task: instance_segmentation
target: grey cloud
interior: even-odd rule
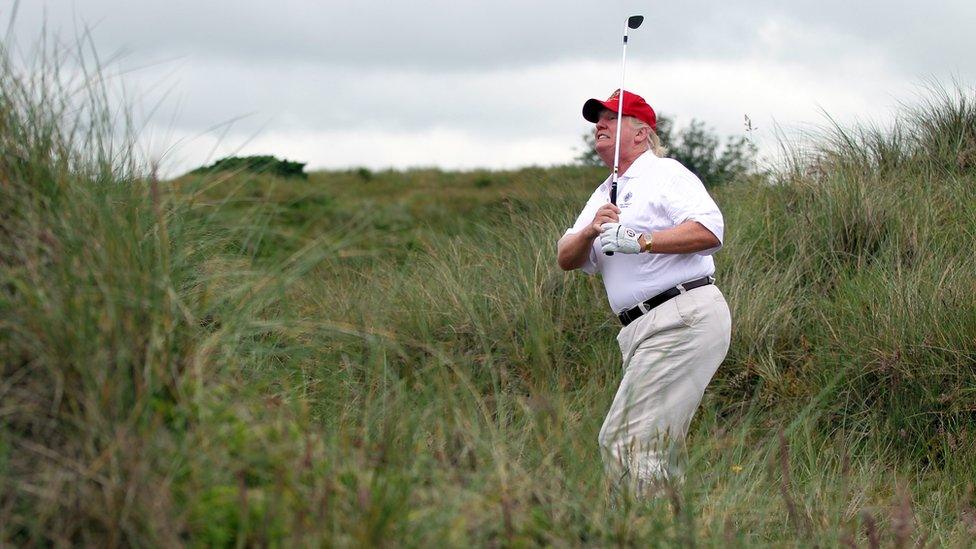
[[[176,0],[170,2],[89,0],[64,10],[65,1],[21,4],[22,26],[38,26],[45,5],[52,27],[70,31],[76,19],[95,25],[95,39],[111,52],[123,46],[137,55],[162,57],[199,54],[232,58],[297,61],[348,67],[401,68],[437,71],[529,66],[569,60],[587,59],[614,62],[624,15],[644,11],[647,21],[632,44],[633,54],[649,58],[734,58],[758,52],[771,58],[821,63],[825,67],[852,48],[874,48],[889,58],[891,65],[911,75],[948,70],[976,71],[976,63],[968,53],[975,46],[970,34],[976,19],[976,4],[970,0],[931,2],[769,1],[656,3],[630,1],[613,4],[500,0],[495,2],[434,0],[421,3],[336,0],[317,2],[298,0],[232,2]],[[784,43],[777,51],[765,50],[760,30],[768,21],[781,21],[825,40]]]
[[[873,1],[865,2],[801,0],[789,3],[764,1],[759,10],[767,11],[775,17],[794,22],[798,26],[808,28],[812,34],[844,36],[854,48],[872,48],[885,55],[893,67],[900,69],[906,76],[913,77],[957,71],[976,74],[976,59],[970,54],[976,44],[972,29],[976,26],[976,3],[969,0],[948,0],[929,2],[904,1]],[[844,56],[846,51],[824,48],[824,52],[835,58]],[[811,48],[798,52],[805,57],[814,53]]]
[[[480,134],[503,135],[517,132],[522,137],[548,135],[583,123],[574,117],[583,101],[583,92],[560,94],[557,89],[576,76],[558,68],[432,74],[414,71],[353,70],[341,67],[327,67],[306,63],[294,63],[274,65],[251,64],[204,58],[187,64],[178,72],[179,80],[170,84],[177,94],[163,103],[168,112],[162,118],[174,120],[174,129],[189,131],[231,121],[236,131],[333,129],[352,128],[407,132],[436,127],[475,127]],[[156,103],[160,92],[154,90],[155,83],[167,80],[165,66],[130,74],[129,87],[131,96],[147,106]]]

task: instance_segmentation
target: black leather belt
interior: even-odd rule
[[[710,276],[701,278],[680,284],[661,293],[635,306],[620,313],[618,317],[623,325],[626,326],[650,310],[687,291],[710,284],[714,283],[714,278]]]

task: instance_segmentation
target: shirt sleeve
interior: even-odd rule
[[[724,217],[698,177],[688,170],[684,169],[672,179],[672,187],[668,197],[668,214],[675,226],[690,220],[699,222],[719,240],[719,246],[697,252],[700,255],[710,255],[722,248],[724,239]]]
[[[599,206],[591,197],[575,221],[573,226],[564,232],[563,237],[578,233],[584,229],[593,219]],[[585,272],[592,275],[599,272],[599,267],[594,246],[591,245],[588,258],[581,268]]]

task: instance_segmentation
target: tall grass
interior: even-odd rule
[[[61,50],[44,53],[38,66],[23,66],[5,49],[0,51],[0,139],[4,145],[0,169],[0,349],[3,359],[1,454],[2,460],[0,522],[4,538],[12,541],[99,544],[177,544],[185,530],[186,499],[173,486],[181,477],[190,431],[215,380],[248,362],[274,355],[274,340],[266,334],[275,321],[270,313],[282,285],[315,260],[316,240],[272,268],[256,271],[222,252],[233,246],[240,227],[211,223],[217,212],[197,204],[193,192],[176,197],[136,164],[124,117],[117,117],[99,73],[87,70],[88,57],[71,57]],[[59,68],[69,59],[83,63],[75,78]]]
[[[147,545],[734,545],[967,544],[976,533],[973,493],[976,330],[972,245],[976,224],[973,92],[937,92],[886,130],[829,128],[816,149],[767,180],[737,180],[716,192],[727,221],[726,248],[717,256],[719,284],[733,308],[733,346],[691,429],[687,480],[649,501],[608,498],[595,438],[621,375],[613,322],[600,281],[555,267],[554,243],[604,173],[584,168],[527,169],[514,172],[443,173],[438,171],[318,173],[301,182],[237,173],[158,182],[137,164],[113,120],[118,119],[90,78],[77,87],[19,70],[5,58],[0,87],[2,158],[0,183],[0,539],[15,544]]]

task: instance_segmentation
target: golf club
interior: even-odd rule
[[[633,15],[628,18],[624,29],[621,80],[618,97],[617,120],[615,143],[614,161],[610,194],[610,203],[616,206],[618,173],[619,167],[620,143],[622,116],[622,107],[624,88],[626,61],[626,49],[628,41],[628,31],[631,29],[637,29],[642,23],[645,18],[641,15]],[[613,252],[606,252],[607,256],[612,256]]]

